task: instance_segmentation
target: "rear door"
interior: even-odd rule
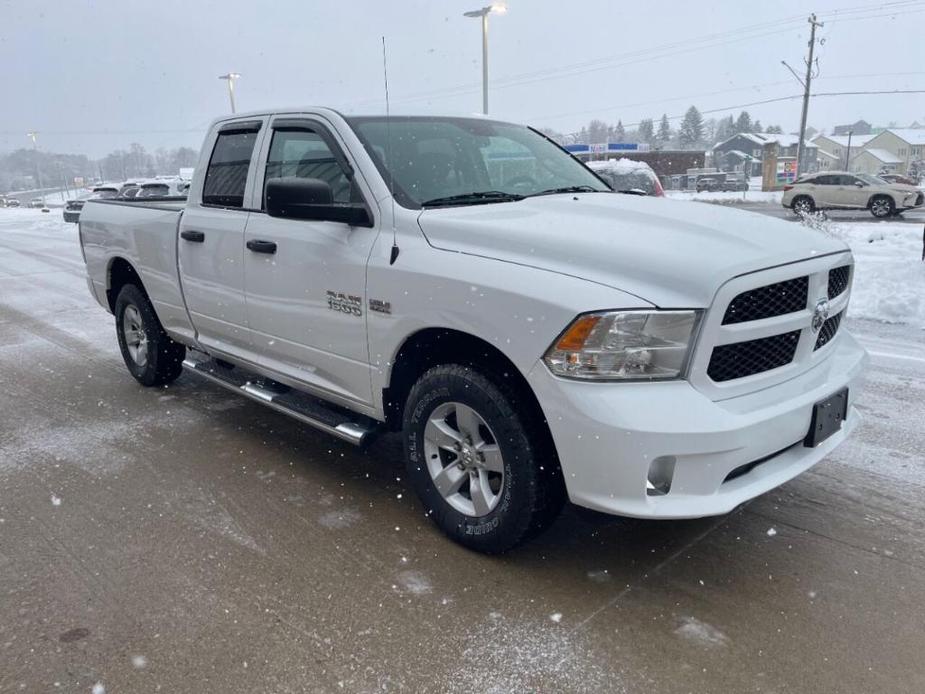
[[[262,149],[252,205],[256,208],[246,223],[244,265],[248,321],[262,366],[314,388],[319,394],[347,405],[368,404],[372,401],[366,328],[366,264],[378,231],[378,207],[359,170],[333,128],[319,118],[276,117],[270,124]],[[353,227],[344,223],[269,217],[265,212],[265,181],[283,177],[316,178],[330,184],[335,202],[364,202],[375,220],[373,227]]]
[[[250,119],[225,123],[214,132],[205,146],[200,167],[206,167],[205,175],[194,184],[198,189],[190,191],[189,203],[181,219],[178,243],[178,262],[185,301],[200,344],[212,351],[253,361],[252,343],[248,329],[244,294],[244,234],[250,210],[244,205],[254,181],[255,160],[266,119]]]

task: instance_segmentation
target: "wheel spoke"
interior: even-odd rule
[[[469,484],[470,495],[476,515],[485,515],[490,511],[493,494],[488,483],[487,475],[481,471],[473,471],[470,475],[470,486]]]
[[[484,444],[477,449],[484,457],[483,465],[485,470],[498,473],[503,473],[503,460],[500,449],[497,444]]]
[[[457,426],[462,434],[470,437],[473,442],[480,441],[479,426],[481,419],[472,408],[462,404],[457,403],[455,409]]]
[[[451,450],[455,450],[454,445],[462,442],[462,435],[451,427],[443,418],[431,418],[428,423],[429,425],[425,434],[429,438],[431,438],[437,447]]]
[[[437,489],[441,494],[445,498],[457,492],[464,481],[467,477],[466,473],[458,468],[457,464],[453,463],[443,468],[443,470],[433,477],[433,481]]]

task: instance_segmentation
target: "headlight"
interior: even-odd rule
[[[694,310],[643,310],[592,313],[579,316],[549,348],[543,359],[554,375],[587,380],[658,380],[677,379],[685,374],[693,337],[702,312]]]

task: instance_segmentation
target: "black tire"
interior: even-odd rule
[[[530,409],[516,390],[503,384],[503,379],[492,379],[467,366],[455,364],[434,367],[424,373],[411,390],[404,410],[403,429],[408,476],[427,512],[450,538],[471,549],[491,554],[504,552],[535,535],[551,523],[562,508],[565,496],[561,473],[545,423],[526,414]],[[441,406],[447,407],[449,403],[458,403],[474,410],[488,428],[501,453],[504,474],[497,492],[497,505],[485,515],[467,515],[456,508],[438,491],[428,467],[425,450],[425,431],[428,421]],[[445,468],[455,467],[457,463],[451,462]]]
[[[141,288],[133,284],[127,284],[119,291],[114,308],[117,335],[121,352],[127,368],[134,378],[144,386],[157,386],[172,382],[180,375],[186,350],[184,346],[172,340],[165,332],[148,298]],[[127,323],[131,333],[143,333],[143,341],[138,345],[130,346],[126,333]],[[140,330],[131,330],[132,322],[140,318]],[[125,317],[128,310],[129,318]]]
[[[793,212],[799,215],[806,214],[811,214],[815,212],[816,208],[814,201],[811,197],[805,195],[801,195],[794,198],[791,205]]]
[[[895,214],[895,204],[892,198],[887,195],[877,195],[871,199],[869,206],[870,212],[875,218],[882,219],[890,217]]]

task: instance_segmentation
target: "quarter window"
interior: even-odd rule
[[[347,203],[357,199],[353,194],[353,187],[340,162],[322,137],[316,132],[308,130],[278,130],[274,132],[266,167],[265,182],[273,179],[289,177],[321,179],[331,186],[334,202]]]
[[[256,131],[231,131],[219,133],[208,167],[204,183],[202,200],[202,204],[242,208],[249,165],[258,134]]]

